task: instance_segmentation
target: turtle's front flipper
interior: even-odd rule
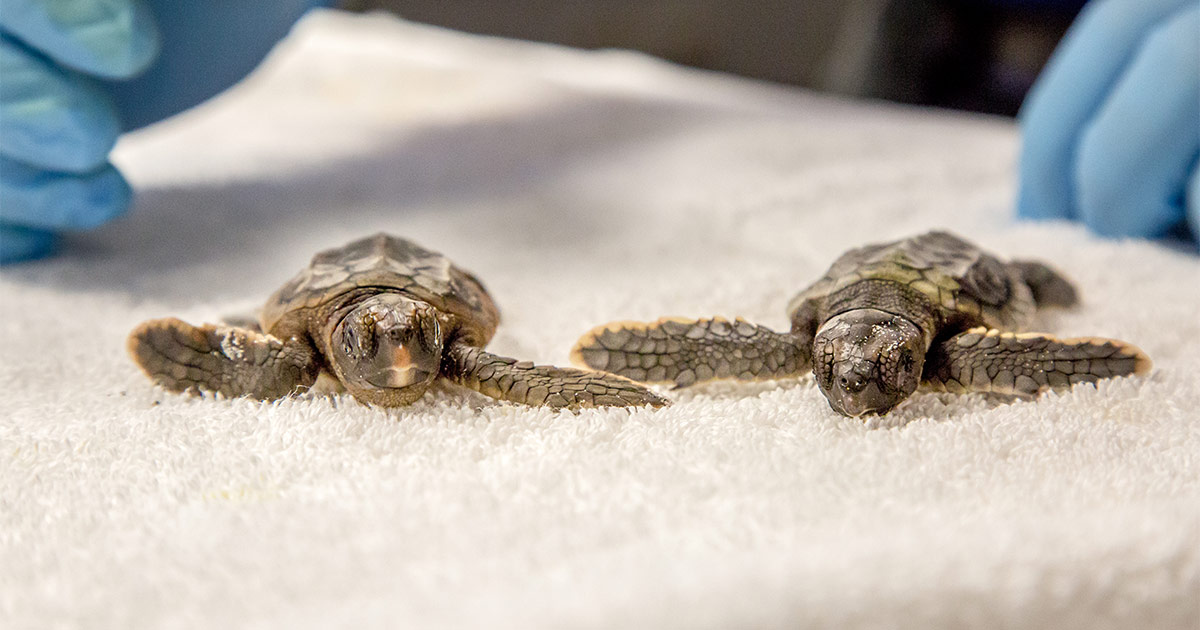
[[[1005,333],[980,327],[935,343],[928,353],[924,370],[924,383],[934,388],[955,392],[974,391],[991,392],[1031,397],[1048,389],[1066,389],[1078,382],[1095,382],[1104,378],[1147,373],[1152,365],[1150,360],[1138,347],[1119,341],[1099,338],[1057,339],[1046,335]]]
[[[178,392],[196,389],[219,393],[228,397],[249,396],[260,399],[275,399],[306,389],[314,383],[320,370],[320,364],[314,351],[306,342],[296,340],[286,341],[255,331],[236,327],[207,325],[197,327],[174,318],[146,321],[133,331],[128,340],[128,348],[132,357],[147,375],[167,389]]]
[[[575,409],[586,407],[615,406],[620,407],[646,405],[660,407],[667,405],[668,401],[649,390],[627,379],[611,375],[550,366],[539,366],[498,356],[462,343],[456,343],[447,348],[442,367],[442,375],[452,381],[496,399],[523,404]]]
[[[778,333],[739,319],[731,322],[721,318],[694,320],[664,318],[652,323],[616,322],[597,327],[582,336],[571,352],[572,362],[644,382],[670,382],[681,388],[706,380],[729,378],[744,380],[757,380],[797,376],[809,370],[811,338],[802,339],[799,335]]]
[[[1047,265],[1037,261],[1028,261],[1016,260],[1009,264],[1016,269],[1021,278],[1030,289],[1038,307],[1068,307],[1075,306],[1078,302],[1078,296],[1073,284],[1061,274]]]

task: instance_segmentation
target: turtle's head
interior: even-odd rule
[[[817,382],[834,410],[844,415],[856,417],[871,413],[882,414],[892,409],[914,392],[919,384],[923,367],[926,344],[922,331],[906,318],[874,309],[865,308],[848,311],[827,320],[818,331],[813,344],[813,367]]]
[[[444,340],[437,313],[430,305],[396,294],[380,294],[363,301],[335,323],[328,337],[333,367],[340,380],[355,397],[365,402],[389,406],[408,404],[420,397],[439,373]]]

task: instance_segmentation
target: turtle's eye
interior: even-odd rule
[[[369,357],[375,351],[375,326],[366,326],[367,317],[356,323],[348,323],[343,327],[341,337],[341,350],[349,359],[356,360]]]
[[[436,317],[430,317],[421,322],[422,342],[426,349],[436,352],[440,350],[439,343],[441,339],[440,324]]]
[[[376,318],[371,314],[367,314],[363,319],[361,327],[362,334],[357,336],[357,349],[359,354],[365,358],[375,353],[376,345]]]
[[[352,326],[348,326],[343,329],[342,338],[342,350],[349,358],[355,358],[357,353],[358,345],[357,335]]]
[[[912,351],[907,349],[902,352],[900,359],[900,366],[904,372],[912,372],[914,365],[914,360]]]

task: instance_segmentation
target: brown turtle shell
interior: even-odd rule
[[[849,251],[837,259],[823,277],[791,300],[787,309],[793,319],[804,315],[800,309],[816,304],[815,314],[819,323],[837,314],[842,298],[880,289],[881,308],[909,318],[914,322],[931,321],[936,326],[943,322],[961,322],[1009,330],[1019,330],[1029,323],[1035,306],[1030,290],[1010,266],[961,238],[945,232],[935,231],[890,243],[865,246]],[[900,299],[905,292],[895,292],[895,285],[902,285],[912,293],[928,299],[916,301]],[[931,305],[936,313],[909,313],[918,303]],[[877,285],[867,282],[872,280],[883,281]]]
[[[471,274],[457,267],[441,254],[425,249],[406,239],[380,233],[314,255],[310,265],[273,294],[262,309],[260,320],[265,331],[271,331],[282,321],[307,309],[314,309],[359,288],[393,290],[428,303],[448,316],[463,342],[482,347],[491,339],[499,322],[498,309],[482,284]]]

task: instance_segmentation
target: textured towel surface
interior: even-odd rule
[[[124,140],[115,157],[139,189],[137,207],[120,223],[76,239],[66,257],[4,270],[0,284],[3,408],[0,424],[0,626],[7,628],[741,628],[1195,628],[1200,587],[1200,267],[1195,257],[1150,243],[1099,241],[1075,226],[1010,223],[1016,131],[1008,121],[840,101],[671,66],[628,53],[575,51],[465,36],[394,21],[323,13],[308,18],[251,80],[201,109]],[[1011,404],[975,396],[919,395],[882,420],[863,422],[834,415],[809,377],[776,383],[719,384],[671,393],[677,404],[662,411],[558,413],[499,404],[448,386],[397,412],[316,396],[270,404],[173,396],[153,387],[126,358],[123,338],[139,320],[170,315],[201,321],[252,309],[319,250],[380,229],[407,235],[479,274],[502,307],[504,321],[492,351],[561,365],[577,335],[608,319],[733,314],[782,329],[786,301],[851,245],[947,227],[1003,255],[1046,258],[1078,281],[1083,308],[1042,314],[1036,327],[1061,334],[1111,336],[1137,343],[1155,359],[1153,374]]]

